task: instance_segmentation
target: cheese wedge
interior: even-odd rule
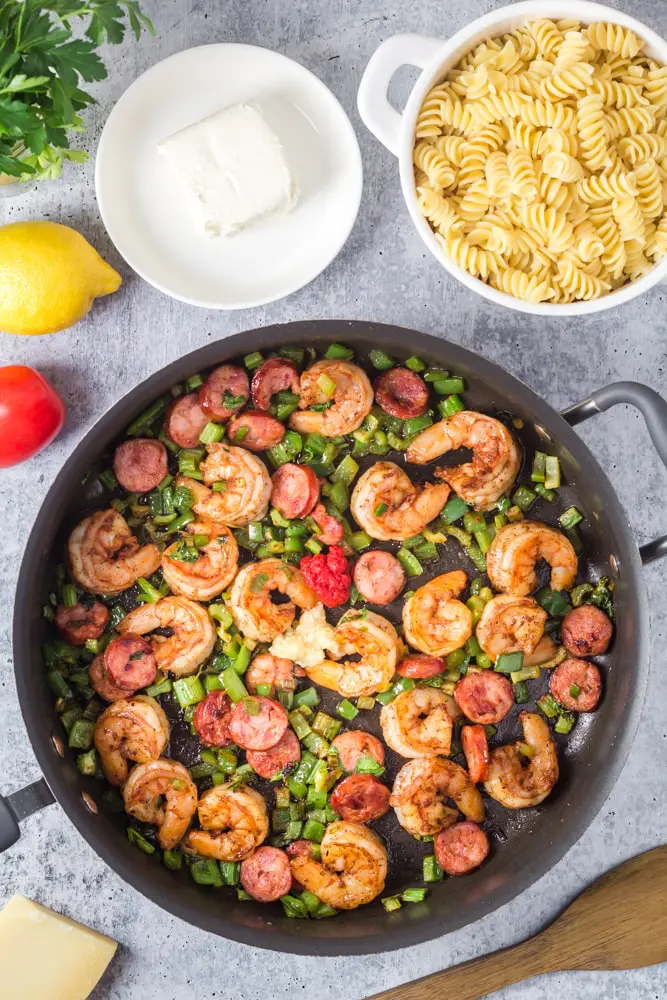
[[[13,896],[0,913],[0,995],[7,1000],[86,1000],[105,971],[117,948],[117,943],[109,938],[22,896]]]

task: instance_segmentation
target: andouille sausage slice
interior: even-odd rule
[[[563,643],[568,651],[575,657],[581,657],[602,655],[607,649],[610,643],[613,631],[613,626],[608,616],[600,609],[593,605],[583,605],[568,612],[563,619],[561,631]]]
[[[289,858],[286,852],[278,848],[269,846],[261,846],[253,855],[242,862],[240,878],[243,888],[255,899],[262,902],[270,902],[275,901],[290,891],[292,884],[292,878]]]
[[[487,780],[490,758],[488,741],[485,729],[482,725],[476,724],[464,726],[461,731],[461,746],[465,756],[469,775],[473,782],[477,783]]]
[[[300,761],[301,757],[301,750],[299,741],[292,729],[287,729],[282,737],[273,747],[265,751],[247,751],[247,761],[256,773],[266,779],[272,779],[286,768]]]
[[[247,402],[250,393],[248,376],[243,369],[235,365],[223,365],[213,370],[199,389],[199,404],[207,415],[209,420],[218,421],[226,421],[238,411]]]
[[[380,550],[366,552],[360,556],[354,567],[353,576],[354,582],[361,595],[368,601],[375,604],[384,605],[389,604],[397,598],[404,587],[406,578],[404,570],[399,561],[391,553]]]
[[[137,438],[124,441],[116,449],[113,461],[113,470],[121,486],[128,491],[140,494],[146,493],[156,488],[168,473],[168,464],[167,449],[161,441],[149,438]]]
[[[265,751],[276,745],[284,735],[288,727],[288,716],[284,707],[279,703],[266,697],[252,696],[241,700],[234,707],[230,716],[229,727],[230,736],[235,743],[246,750]]]
[[[455,689],[454,698],[464,714],[470,721],[484,725],[496,724],[506,717],[514,703],[513,687],[508,679],[499,673],[487,671],[481,673],[468,673],[458,683]]]
[[[287,359],[277,358],[272,358],[265,361],[255,371],[252,378],[251,387],[252,400],[255,408],[266,411],[270,408],[272,395],[282,391],[290,391],[296,395],[300,395],[300,380],[295,364]]]
[[[337,751],[343,769],[348,772],[354,772],[358,761],[362,757],[367,756],[372,758],[380,765],[384,765],[384,747],[381,741],[373,735],[360,730],[341,732],[333,741],[332,745]]]
[[[449,875],[460,875],[471,871],[480,866],[488,855],[490,847],[487,835],[475,822],[465,821],[456,824],[437,834],[434,841],[434,848],[436,859],[441,868]]]
[[[291,857],[306,856],[314,856],[314,844],[310,841],[301,839],[294,841],[287,845],[286,850],[287,854]]]
[[[317,475],[310,466],[291,463],[285,463],[271,477],[272,486],[271,501],[272,505],[287,519],[296,519],[304,517],[311,512],[317,503],[320,493],[320,487]]]
[[[62,638],[71,645],[82,645],[89,640],[95,640],[102,635],[109,619],[109,612],[105,605],[96,600],[88,605],[78,603],[73,606],[58,605],[55,616],[55,623]]]
[[[410,653],[400,661],[396,669],[398,674],[404,677],[423,679],[432,677],[441,673],[445,667],[444,659],[426,654],[418,653]]]
[[[600,699],[602,686],[600,671],[596,665],[581,659],[572,658],[564,661],[553,671],[550,680],[550,689],[552,694],[560,704],[570,711],[591,712],[595,710]]]
[[[203,700],[197,704],[193,717],[193,724],[202,743],[210,746],[225,747],[233,742],[229,732],[229,724],[232,708],[231,700],[224,692],[217,690],[209,692]]]
[[[149,685],[154,681],[157,671],[157,663],[151,644],[146,640],[137,636],[118,637],[111,641],[104,653],[104,669],[107,677],[112,684],[120,688],[136,691]]]
[[[361,823],[365,823],[379,818],[390,809],[390,789],[374,776],[369,774],[352,774],[338,783],[331,796],[331,806],[345,821]]]
[[[379,406],[387,413],[400,419],[409,419],[423,415],[428,408],[429,392],[427,385],[417,374],[403,367],[395,367],[383,374],[374,382],[375,399]]]
[[[104,659],[103,654],[99,654],[93,660],[88,669],[88,673],[91,686],[98,695],[106,701],[111,702],[117,701],[128,698],[135,692],[126,688],[122,688],[112,683],[107,676],[104,667]]]
[[[282,423],[275,418],[261,410],[247,410],[229,420],[227,431],[230,442],[254,452],[264,451],[279,443],[285,435],[285,428]]]
[[[174,400],[170,405],[165,415],[164,430],[166,435],[181,448],[195,448],[199,443],[199,437],[210,418],[201,407],[198,393],[189,393]]]

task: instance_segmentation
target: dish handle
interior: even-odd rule
[[[632,405],[642,413],[653,444],[663,464],[667,467],[667,401],[657,392],[644,384],[628,381],[623,381],[608,385],[592,393],[590,397],[567,408],[561,414],[572,427],[601,412],[605,411],[618,404]],[[645,565],[667,555],[667,535],[663,535],[640,547],[640,556]]]
[[[0,854],[12,846],[20,837],[20,822],[30,815],[55,802],[54,798],[45,780],[43,778],[6,796],[0,796]]]
[[[391,80],[401,66],[414,66],[423,70],[442,46],[443,41],[415,34],[400,34],[389,38],[380,45],[371,57],[360,82],[357,99],[359,113],[366,126],[388,150],[398,157],[402,120],[402,116],[388,101],[388,91]]]

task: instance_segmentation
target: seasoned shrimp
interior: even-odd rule
[[[453,722],[461,713],[454,699],[446,693],[434,688],[415,688],[401,693],[381,710],[380,722],[385,742],[396,752],[407,758],[420,758],[439,754],[450,755]]]
[[[215,786],[203,793],[198,804],[198,814],[202,829],[191,829],[184,842],[185,851],[203,856],[229,862],[241,861],[250,856],[268,835],[269,825],[266,804],[263,796],[252,788],[242,787],[236,789],[230,784]]]
[[[402,617],[405,636],[409,644],[422,652],[435,656],[445,656],[463,645],[472,634],[473,616],[467,606],[455,598],[465,589],[467,581],[466,574],[459,569],[438,576],[418,589],[404,604]]]
[[[290,865],[294,879],[328,905],[340,910],[350,910],[370,902],[383,891],[387,872],[387,851],[379,837],[366,826],[355,822],[337,821],[327,825],[321,844],[321,861],[317,861],[308,853],[290,858]]]
[[[268,558],[244,565],[236,577],[231,591],[230,606],[236,625],[245,636],[263,642],[270,642],[289,628],[296,614],[296,606],[305,609],[313,609],[317,603],[317,599],[307,584],[300,570],[283,562],[277,558]],[[272,602],[272,592],[277,592],[290,598],[289,602],[278,604]]]
[[[560,652],[562,648],[558,646],[551,636],[544,634],[538,642],[533,651],[529,654],[524,654],[523,662],[523,666],[544,666],[552,667],[557,665],[566,655],[566,651]]]
[[[132,534],[125,520],[114,508],[99,511],[81,521],[70,535],[68,542],[68,557],[73,579],[85,590],[91,593],[114,596],[133,585],[138,578],[150,576],[160,566],[160,553],[156,545],[150,544],[142,546]]]
[[[538,584],[534,566],[541,558],[551,565],[550,587],[555,590],[569,589],[575,582],[578,562],[576,553],[568,538],[560,531],[539,522],[523,520],[507,525],[500,529],[491,544],[487,556],[487,572],[493,587],[502,592],[522,596],[528,595]]]
[[[195,494],[194,510],[200,515],[234,527],[243,527],[255,520],[261,520],[267,512],[271,493],[271,480],[267,469],[261,459],[246,449],[221,443],[207,444],[208,456],[199,466],[207,487],[219,483],[212,497],[204,497],[201,485],[197,491],[188,483]]]
[[[238,568],[238,546],[234,535],[225,525],[207,520],[190,522],[187,530],[193,534],[208,536],[209,541],[198,550],[184,545],[182,540],[171,545],[163,552],[161,564],[163,576],[173,593],[198,601],[208,601],[221,593],[233,580]]]
[[[446,453],[461,448],[472,449],[473,455],[472,460],[457,466],[438,469],[435,475],[448,483],[461,498],[478,510],[488,510],[495,504],[499,497],[508,491],[516,479],[521,463],[521,453],[513,436],[501,422],[494,418],[475,411],[461,411],[421,432],[408,446],[406,457],[409,463],[426,464]]]
[[[157,839],[162,849],[174,849],[185,835],[197,807],[197,789],[187,769],[181,763],[162,757],[155,761],[139,765],[133,769],[123,789],[123,796],[126,812],[141,822],[152,824],[158,827]]]
[[[501,595],[493,598],[485,606],[476,628],[476,636],[483,651],[495,661],[501,654],[521,651],[527,655],[532,654],[543,636],[547,613],[533,598],[510,595]]]
[[[306,666],[306,673],[310,680],[349,698],[370,695],[387,690],[390,686],[402,648],[397,632],[390,622],[378,614],[368,611],[350,611],[342,617],[335,629],[335,636],[341,656],[358,654],[360,661],[327,659],[313,666]]]
[[[131,698],[114,701],[99,717],[94,728],[94,745],[99,755],[102,768],[107,779],[112,785],[122,786],[128,778],[128,760],[143,764],[157,760],[165,749],[169,739],[169,725],[166,715],[156,700],[147,696],[137,695]]]
[[[484,783],[484,788],[489,795],[507,808],[518,809],[539,805],[549,794],[558,779],[559,769],[555,746],[547,723],[538,714],[522,712],[520,718],[524,736],[524,741],[500,747],[492,751],[487,779]],[[532,756],[528,756],[519,750],[528,747]]]
[[[374,464],[358,479],[351,496],[350,509],[357,523],[373,538],[381,540],[400,540],[417,535],[439,514],[446,502],[450,492],[449,486],[443,483],[418,486],[412,483],[405,471],[392,462],[381,461]]]
[[[149,635],[149,640],[159,669],[179,677],[191,674],[210,656],[215,644],[215,629],[206,609],[188,598],[170,596],[153,603],[144,604],[130,611],[116,628],[122,635],[143,635],[158,629],[169,629],[172,633],[167,637],[160,634]]]
[[[458,811],[446,805],[446,800],[450,797],[467,818],[477,822],[483,822],[485,810],[481,795],[465,769],[450,761],[437,756],[409,760],[401,769],[395,779],[390,803],[394,808],[399,822],[412,836],[427,836],[434,835],[455,823],[458,817]]]
[[[256,694],[258,685],[268,685],[270,689],[269,696],[273,697],[274,689],[285,691],[295,691],[297,684],[295,665],[292,660],[275,656],[270,653],[263,653],[253,659],[244,677],[245,684],[251,693]],[[300,676],[303,676],[303,671],[299,668]]]
[[[289,421],[291,427],[302,434],[319,433],[329,438],[347,434],[359,428],[373,406],[373,390],[365,372],[357,366],[346,361],[321,360],[304,371],[300,378],[300,396],[299,409],[292,414]],[[332,406],[319,412],[308,408],[316,404],[328,403],[333,400]],[[332,393],[324,391],[320,381],[329,380],[335,387]]]

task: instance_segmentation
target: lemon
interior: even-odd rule
[[[110,294],[118,289],[122,280],[119,274],[105,262],[83,236],[69,227],[48,221],[20,221],[0,227],[0,330],[13,334],[34,335],[51,333],[70,327],[87,315],[96,297]]]

